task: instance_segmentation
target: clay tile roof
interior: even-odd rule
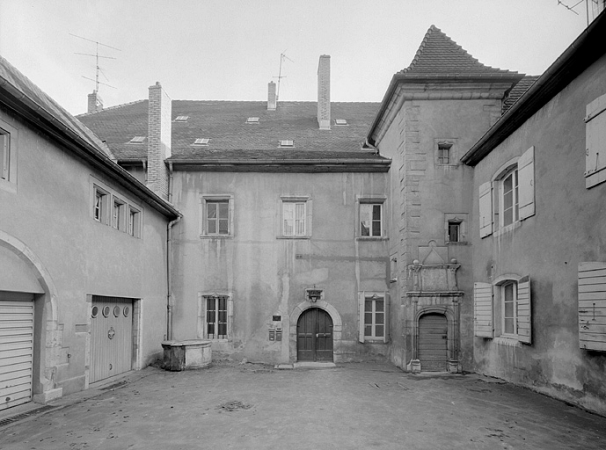
[[[266,101],[216,101],[172,100],[172,159],[195,159],[195,155],[208,156],[210,151],[257,151],[280,158],[278,151],[299,152],[345,152],[360,151],[365,141],[366,134],[379,108],[379,103],[354,102],[350,103],[332,102],[331,107],[332,125],[330,130],[319,130],[317,119],[317,102],[279,102],[277,111],[268,111]],[[82,121],[106,142],[119,161],[147,159],[147,140],[142,144],[127,143],[135,136],[147,136],[148,101],[144,100],[79,116]],[[294,147],[289,149],[279,148],[280,140],[294,140]],[[196,139],[210,139],[208,146],[200,147],[193,146]],[[347,119],[347,126],[336,126],[333,119]],[[246,122],[249,117],[259,117],[258,123],[252,124]],[[177,116],[189,116],[187,121],[173,121]]]
[[[503,102],[502,109],[502,114],[505,114],[532,85],[538,80],[539,76],[526,76],[521,80],[512,88]]]
[[[432,25],[427,32],[410,66],[398,72],[402,74],[440,74],[493,75],[516,74],[516,72],[489,67],[481,63],[445,34],[438,28]]]

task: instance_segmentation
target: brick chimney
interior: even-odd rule
[[[276,85],[272,80],[268,85],[268,99],[267,110],[274,111],[277,109],[277,104]]]
[[[95,90],[90,94],[88,94],[88,107],[87,111],[88,113],[92,113],[100,111],[103,109],[103,103],[101,98],[98,94],[96,90]]]
[[[147,186],[162,198],[168,199],[168,171],[165,162],[166,158],[171,157],[171,139],[172,129],[171,125],[172,105],[171,100],[163,90],[159,82],[149,88],[148,125],[148,153],[147,176]]]
[[[317,114],[317,118],[320,130],[331,130],[330,121],[331,117],[330,104],[330,55],[321,55],[320,57],[318,69],[318,93]]]

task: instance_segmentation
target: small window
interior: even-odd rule
[[[340,126],[344,126],[348,125],[348,123],[346,119],[335,119],[335,125]]]
[[[144,142],[146,138],[145,136],[135,136],[127,143],[132,144],[140,144]]]
[[[359,207],[360,229],[360,237],[383,237],[383,203],[360,203]]]
[[[128,223],[127,230],[128,234],[134,237],[140,237],[140,226],[141,228],[140,219],[140,211],[132,207],[129,207]]]
[[[180,115],[175,118],[176,123],[177,122],[186,122],[188,120],[189,116],[184,115]]]
[[[210,139],[208,138],[198,138],[194,140],[193,146],[208,146],[210,141]]]
[[[259,117],[248,117],[246,121],[247,124],[256,124],[258,125],[260,121],[259,122]]]
[[[455,221],[448,221],[448,241],[451,242],[461,242],[461,222]]]
[[[307,205],[305,201],[284,201],[282,205],[282,216],[283,220],[282,235],[286,237],[303,237],[307,236],[306,229],[306,221],[307,223],[306,210]]]
[[[206,196],[202,198],[202,224],[201,237],[228,237],[233,236],[233,197],[229,196]]]
[[[439,142],[437,149],[437,164],[443,165],[447,165],[451,164],[452,158],[451,151],[453,144],[449,143]]]
[[[9,181],[10,177],[10,133],[0,128],[0,179]]]
[[[121,201],[115,198],[114,199],[112,209],[112,227],[119,230],[124,230],[124,216],[125,204]]]
[[[109,196],[107,192],[96,186],[94,188],[93,219],[101,223],[106,224],[107,222],[107,214],[108,202]]]
[[[227,339],[227,297],[223,296],[216,296],[210,297],[206,297],[206,334],[208,339]]]
[[[279,142],[279,146],[282,147],[294,147],[294,141],[292,140],[280,140]]]

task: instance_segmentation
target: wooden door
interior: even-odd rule
[[[448,367],[448,325],[447,318],[442,314],[432,313],[423,315],[419,320],[419,339],[418,343],[419,357],[422,371],[436,371],[438,372],[447,371]]]
[[[133,301],[128,299],[109,297],[93,297],[91,325],[91,364],[89,378],[91,383],[123,373],[131,370],[133,339],[132,329],[133,319]]]
[[[331,317],[327,312],[318,308],[307,309],[300,317],[297,326],[297,361],[324,361],[333,362],[333,335],[332,330],[333,326]]]
[[[32,393],[32,381],[34,346],[34,309],[33,294],[28,294],[5,292],[0,292],[0,411],[15,406],[31,401]]]

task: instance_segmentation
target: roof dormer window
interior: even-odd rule
[[[144,142],[146,138],[145,136],[135,136],[127,143],[132,144],[140,144]]]
[[[197,138],[192,145],[195,146],[207,146],[209,145],[210,139],[208,138]]]
[[[340,126],[347,126],[348,124],[347,120],[345,119],[335,119],[335,125]]]
[[[184,115],[180,115],[175,118],[175,122],[186,122],[188,120],[189,116]]]
[[[259,124],[259,117],[248,117],[246,121],[247,124]]]
[[[286,147],[290,148],[294,147],[294,141],[292,140],[280,140],[279,142],[279,146],[282,147]]]

